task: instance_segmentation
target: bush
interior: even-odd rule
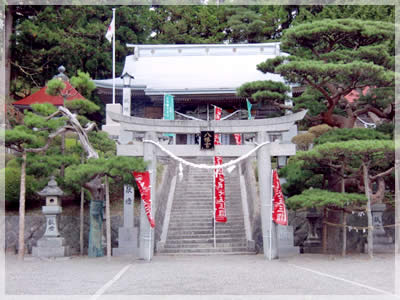
[[[315,145],[318,145],[330,142],[340,142],[354,140],[387,140],[391,137],[379,131],[373,129],[361,128],[354,128],[350,129],[344,128],[342,129],[334,129],[329,131],[322,135],[314,141]]]
[[[308,132],[312,134],[317,138],[329,131],[333,128],[326,124],[321,124],[323,125],[319,125],[311,127],[308,130]]]
[[[382,124],[377,126],[376,129],[379,132],[381,132],[388,135],[392,140],[394,135],[395,125],[392,123],[384,123]]]
[[[292,142],[297,145],[297,150],[300,150],[305,151],[309,149],[309,147],[313,142],[315,138],[315,136],[311,133],[307,132],[307,133],[300,134],[292,138]]]
[[[16,158],[10,160],[6,163],[6,167],[11,168],[18,168],[16,169],[20,168],[20,164]]]
[[[20,168],[6,167],[0,171],[0,176],[4,176],[5,180],[5,204],[7,209],[18,209],[19,205],[20,187],[20,180],[21,172]],[[26,200],[27,204],[38,199],[38,197],[35,192],[36,188],[35,182],[35,178],[32,176],[26,176]]]

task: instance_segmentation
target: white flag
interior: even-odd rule
[[[114,37],[115,31],[115,22],[114,18],[113,18],[108,28],[107,32],[105,36],[107,40],[111,43],[112,39],[113,35]]]

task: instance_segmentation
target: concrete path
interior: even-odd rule
[[[140,295],[128,299],[143,299],[142,295],[159,295],[155,299],[161,299],[160,295],[232,295],[229,299],[247,295],[292,295],[288,299],[293,299],[294,295],[339,295],[349,299],[358,299],[357,295],[378,295],[376,299],[389,299],[394,292],[395,268],[395,259],[393,255],[385,254],[378,254],[371,261],[366,255],[350,255],[346,257],[310,254],[303,254],[288,258],[271,261],[266,261],[262,255],[233,256],[155,256],[151,263],[122,257],[112,258],[109,263],[106,258],[73,257],[69,259],[45,260],[27,257],[24,262],[19,262],[16,256],[7,254],[5,267],[6,275],[5,289],[6,295],[89,295],[83,299],[108,299],[111,294],[115,300],[117,295]],[[20,299],[18,296],[5,299]]]

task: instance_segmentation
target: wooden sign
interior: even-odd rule
[[[201,150],[213,150],[214,148],[214,131],[201,131],[201,138],[200,140]]]

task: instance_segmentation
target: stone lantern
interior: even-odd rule
[[[62,213],[61,201],[60,197],[65,193],[57,186],[54,176],[52,176],[46,187],[41,191],[37,193],[41,196],[45,197],[46,205],[42,207],[42,211],[46,218],[46,230],[44,236],[38,240],[37,247],[32,247],[32,255],[39,257],[60,257],[67,256],[69,251],[69,247],[65,245],[64,238],[60,237],[60,234],[58,230],[58,216]]]

